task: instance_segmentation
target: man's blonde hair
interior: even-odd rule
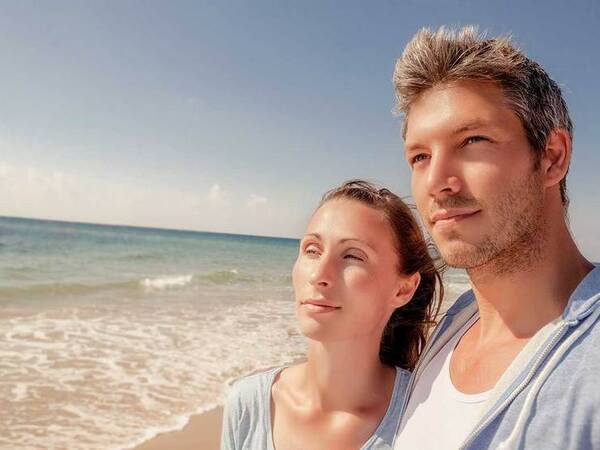
[[[397,60],[393,77],[397,102],[397,112],[405,115],[403,134],[405,138],[407,123],[406,119],[412,104],[423,92],[435,86],[461,81],[488,81],[497,83],[503,90],[507,103],[520,119],[534,154],[536,167],[538,166],[548,138],[552,131],[559,128],[567,131],[572,140],[573,127],[566,104],[559,87],[539,64],[531,60],[512,44],[509,36],[488,39],[473,26],[457,29],[440,27],[436,32],[423,27],[407,45],[401,57]],[[568,205],[565,176],[560,183],[561,200],[564,206]]]

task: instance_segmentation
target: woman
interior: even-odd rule
[[[408,370],[413,368],[439,306],[442,295],[440,276],[430,255],[421,231],[407,205],[387,189],[378,189],[366,182],[358,180],[348,182],[326,194],[309,222],[293,271],[296,310],[301,331],[308,339],[307,361],[290,367],[281,367],[238,380],[233,386],[225,408],[221,449],[392,449],[392,441],[399,422],[401,405],[409,376]],[[441,290],[436,298],[436,284]]]

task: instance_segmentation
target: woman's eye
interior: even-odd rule
[[[364,258],[360,256],[353,254],[346,254],[344,257],[344,259],[351,259],[359,261],[364,261]]]
[[[317,248],[313,246],[308,246],[310,247],[305,248],[304,253],[309,255],[314,256],[319,254],[319,250]]]
[[[465,140],[465,145],[472,144],[482,141],[487,141],[488,139],[482,136],[471,136]]]

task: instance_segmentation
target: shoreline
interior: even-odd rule
[[[182,429],[161,433],[154,437],[132,448],[131,450],[195,450],[199,449],[208,450],[219,450],[223,410],[223,406],[217,406],[205,412],[192,415],[189,421]]]
[[[217,405],[209,409],[199,413],[192,414],[187,423],[183,428],[162,432],[132,447],[128,447],[127,450],[220,450],[221,431],[224,405]],[[240,378],[270,369],[277,366],[269,366],[254,370],[236,378]],[[290,364],[282,364],[288,366],[292,366],[306,361],[304,356],[294,358]],[[442,314],[452,305],[458,296],[451,299],[445,298],[445,303]]]
[[[219,405],[201,413],[191,415],[189,421],[182,429],[163,432],[135,446],[128,449],[129,450],[219,450],[224,406]],[[289,367],[304,362],[305,356],[296,358],[289,364],[282,364]],[[269,366],[266,368],[258,369],[244,375],[242,377],[247,376],[267,370],[278,366]]]

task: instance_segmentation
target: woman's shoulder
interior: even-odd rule
[[[394,385],[394,390],[392,396],[391,403],[397,404],[402,402],[405,392],[408,387],[412,373],[408,370],[396,366],[396,377]]]
[[[412,372],[410,370],[402,368],[403,367],[398,366],[394,366],[395,370],[396,368],[397,373],[402,375],[403,376],[408,375],[409,377]]]
[[[411,372],[403,368],[396,366],[392,366],[396,371],[391,396],[389,400],[388,409],[384,418],[385,419],[396,416],[397,410],[399,405],[402,404],[404,396],[408,388],[411,376]]]
[[[412,372],[406,369],[396,366],[394,366],[396,370],[396,375],[400,382],[401,381],[406,382],[410,377],[412,373]]]
[[[284,367],[277,367],[242,377],[233,382],[229,390],[227,398],[227,405],[237,407],[247,407],[251,405],[259,405],[265,402],[269,395],[272,384],[275,377]]]
[[[230,387],[225,404],[221,448],[231,450],[245,448],[267,448],[270,423],[269,413],[270,395],[270,387],[275,376],[283,367],[279,367],[242,377],[235,381]]]
[[[396,366],[396,375],[393,392],[386,412],[379,425],[371,437],[360,450],[377,450],[382,449],[389,450],[393,448],[393,443],[396,432],[400,423],[402,406],[411,375],[410,371]]]

